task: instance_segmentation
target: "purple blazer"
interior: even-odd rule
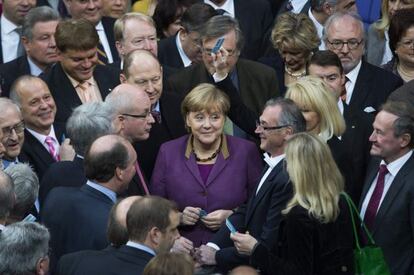
[[[219,209],[231,210],[246,202],[259,180],[262,169],[262,160],[255,144],[251,142],[237,137],[225,136],[225,141],[205,184],[201,177],[194,154],[187,151],[189,134],[177,139],[164,143],[159,150],[151,182],[151,194],[160,196],[175,201],[182,212],[186,206],[200,207],[209,213]],[[209,241],[214,232],[205,227],[200,220],[195,226],[184,226],[180,228],[181,235],[193,241],[195,248]]]

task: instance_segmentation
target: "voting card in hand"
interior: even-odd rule
[[[228,218],[226,220],[226,225],[228,229],[229,229],[231,233],[236,233],[236,229],[235,228]]]

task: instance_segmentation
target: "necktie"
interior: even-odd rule
[[[370,199],[365,213],[364,220],[364,221],[366,225],[369,229],[372,229],[382,196],[384,188],[384,182],[385,176],[388,172],[388,170],[385,164],[381,164],[379,169],[378,178],[374,190]]]
[[[135,164],[135,169],[140,179],[142,187],[143,187],[145,194],[146,195],[150,195],[149,190],[145,182],[145,180],[143,176],[142,172],[138,163],[138,160]]]
[[[90,89],[90,84],[88,81],[84,81],[84,82],[78,84],[78,89],[80,90],[81,98],[82,103],[86,103],[94,101],[93,100],[92,95]]]
[[[293,10],[293,6],[291,1],[289,1],[287,2],[285,7],[286,11],[292,11]]]
[[[97,47],[98,59],[98,63],[102,65],[108,64],[108,59],[103,46],[100,40],[99,39],[98,49]]]
[[[350,82],[350,79],[347,77],[345,77],[345,82],[342,93],[341,93],[340,97],[344,105],[348,104],[347,103],[347,92],[346,87],[348,82]]]
[[[151,115],[153,116],[156,121],[156,122],[160,124],[162,121],[161,113],[159,111],[153,110],[152,112],[151,110]]]
[[[17,57],[19,57],[25,54],[25,50],[23,45],[21,37],[22,35],[22,27],[17,27],[15,30],[15,31],[19,36],[19,40],[17,50]]]
[[[53,138],[49,136],[47,136],[45,140],[45,142],[47,145],[49,149],[49,152],[52,157],[55,161],[59,161],[60,159],[60,158],[55,149],[54,145]]]

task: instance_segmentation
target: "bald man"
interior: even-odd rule
[[[109,244],[106,235],[106,226],[110,211],[117,199],[117,195],[124,192],[135,173],[134,167],[137,157],[135,151],[128,140],[118,135],[105,135],[94,141],[85,156],[84,164],[86,176],[88,180],[80,189],[69,187],[59,187],[52,189],[45,201],[41,214],[41,220],[49,229],[51,233],[51,246],[52,250],[51,261],[51,267],[53,271],[58,259],[66,253],[89,249],[103,249]]]

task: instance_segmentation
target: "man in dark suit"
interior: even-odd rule
[[[21,153],[18,157],[20,161],[28,162],[32,165],[40,180],[48,167],[55,161],[72,159],[74,155],[73,150],[69,144],[69,140],[64,138],[64,125],[55,122],[56,106],[52,96],[46,84],[39,78],[34,76],[26,75],[18,78],[12,87],[10,97],[20,108],[25,126],[24,133],[24,141]]]
[[[204,24],[208,21],[208,19],[217,14],[211,6],[203,3],[196,3],[186,10],[181,18],[181,25],[182,27],[176,35],[160,40],[158,47],[158,57],[161,64],[180,69],[198,63],[202,62],[202,54],[200,42],[200,33]]]
[[[414,111],[411,105],[404,102],[391,101],[386,103],[376,117],[373,126],[374,130],[370,138],[372,145],[370,153],[375,157],[369,166],[362,194],[362,199],[360,204],[361,214],[377,245],[381,247],[386,261],[392,274],[414,274],[414,235],[413,231],[414,217],[414,203],[412,197],[414,193],[414,158],[413,154],[414,140]]]
[[[119,70],[106,66],[96,65],[98,61],[97,48],[99,41],[98,35],[93,25],[85,19],[74,19],[59,22],[56,30],[55,37],[56,43],[58,50],[60,61],[45,74],[42,77],[48,85],[56,103],[57,108],[56,119],[57,122],[65,123],[72,112],[72,109],[86,102],[91,102],[102,101],[107,95],[119,82]]]
[[[71,187],[57,187],[50,192],[41,210],[41,221],[51,230],[51,247],[53,252],[51,256],[52,270],[61,256],[67,253],[88,249],[102,249],[108,245],[106,234],[106,226],[110,209],[116,201],[117,195],[125,191],[135,172],[134,167],[136,160],[136,154],[130,143],[125,139],[116,135],[109,135],[98,138],[90,147],[85,156],[85,173],[88,180],[81,188]]]
[[[257,60],[261,56],[264,37],[267,30],[271,28],[273,21],[273,17],[270,5],[267,0],[257,0],[253,1],[247,0],[204,0],[203,2],[210,5],[220,13],[220,14],[229,16],[236,19],[239,23],[246,42],[244,46],[240,48],[242,57],[253,60]]]
[[[115,62],[119,60],[115,46],[114,31],[114,27],[115,19],[108,17],[102,17],[102,0],[98,0],[87,2],[80,0],[63,0],[67,9],[69,13],[73,19],[86,19],[94,25],[99,37],[98,54],[99,64],[103,65],[108,64]]]
[[[288,201],[293,195],[292,187],[289,182],[289,178],[284,166],[284,149],[288,138],[295,133],[305,131],[305,121],[298,107],[290,99],[272,99],[267,102],[256,129],[256,133],[260,136],[261,143],[260,144],[261,149],[266,152],[265,159],[267,165],[255,191],[248,203],[239,207],[229,219],[239,232],[248,232],[262,243],[269,249],[275,247],[278,239],[278,234],[279,224],[282,218],[281,211],[285,208]],[[230,233],[227,227],[223,225],[208,244],[200,247],[200,263],[210,265],[217,265],[218,269],[223,272],[227,271],[237,266],[249,263],[249,258],[238,254],[232,242],[229,237]]]
[[[399,88],[392,92],[388,99],[388,100],[399,101],[403,101],[412,104],[413,108],[414,106],[414,80],[411,80]]]
[[[58,13],[49,7],[36,7],[38,8],[31,9],[24,20],[22,28],[22,41],[26,54],[16,59],[1,65],[0,66],[0,76],[1,96],[8,97],[12,83],[20,76],[28,74],[38,76],[58,60],[54,35],[59,18]]]
[[[53,163],[46,171],[41,181],[39,193],[39,202],[42,204],[48,192],[53,188],[60,186],[68,186],[79,187],[86,183],[87,180],[84,169],[84,157],[87,149],[95,140],[101,136],[113,133],[112,123],[113,111],[109,109],[107,105],[102,102],[95,102],[81,105],[74,110],[66,125],[68,138],[75,151],[76,155],[73,160],[63,161]]]
[[[20,56],[24,55],[24,50],[23,46],[21,42],[21,28],[25,17],[30,10],[36,6],[36,0],[31,0],[25,1],[21,0],[17,1],[11,0],[6,0],[2,2],[2,13],[0,23],[0,64],[8,62],[15,59]]]
[[[352,13],[340,12],[329,17],[325,24],[324,39],[327,48],[337,54],[341,61],[347,80],[345,85],[346,89],[346,97],[345,102],[348,106],[348,110],[351,114],[360,111],[375,114],[379,108],[386,100],[391,92],[403,84],[403,81],[397,76],[390,72],[372,65],[362,60],[365,42],[364,39],[364,26],[358,15]]]
[[[10,212],[13,208],[15,199],[14,186],[11,178],[5,173],[1,170],[0,171],[0,233],[4,228],[7,221],[7,217],[8,217]],[[2,146],[3,145],[0,145],[0,151]],[[0,136],[2,135],[1,133]]]
[[[141,87],[129,84],[120,84],[109,94],[105,101],[111,109],[115,112],[113,122],[115,133],[127,139],[131,144],[148,139],[150,135],[151,129],[155,121],[151,113],[151,102],[149,97]],[[138,160],[135,165],[136,173],[129,186],[127,193],[130,195],[149,195],[147,181]]]
[[[146,92],[150,99],[151,103],[151,111],[156,121],[152,126],[149,139],[135,143],[134,146],[137,151],[144,172],[148,179],[151,177],[159,147],[165,142],[186,134],[184,125],[184,121],[181,115],[181,98],[173,93],[163,92],[163,86],[162,69],[157,59],[150,52],[143,50],[136,50],[126,55],[123,72],[121,75],[121,82],[134,85]]]
[[[176,204],[160,197],[153,197],[150,196],[138,199],[133,202],[127,214],[126,221],[127,230],[129,235],[129,241],[124,245],[116,249],[108,249],[97,253],[83,254],[84,258],[75,263],[76,267],[68,267],[66,259],[62,259],[59,275],[66,274],[129,274],[140,275],[147,264],[156,254],[169,251],[173,244],[179,237],[178,227],[180,218]],[[75,272],[65,272],[69,268]]]
[[[363,182],[365,177],[366,170],[369,160],[369,151],[370,147],[369,138],[372,132],[372,115],[359,110],[354,110],[354,113],[349,112],[348,105],[342,101],[341,96],[345,91],[345,76],[340,59],[336,54],[327,50],[325,51],[319,51],[313,54],[308,64],[308,74],[319,77],[331,88],[337,102],[340,111],[346,123],[346,129],[339,142],[343,144],[344,148],[347,148],[345,152],[351,162],[346,164],[352,168],[346,171],[341,172],[349,172],[344,175],[346,187],[345,189],[353,199],[355,203],[358,203],[362,189]]]
[[[183,97],[187,94],[197,85],[205,82],[212,83],[214,75],[216,71],[213,59],[212,50],[218,38],[224,37],[224,41],[222,47],[227,53],[227,58],[225,64],[223,64],[228,72],[234,86],[240,95],[244,104],[249,108],[259,114],[262,110],[265,103],[268,99],[278,95],[278,83],[275,71],[267,66],[251,61],[243,59],[239,59],[239,54],[242,47],[242,34],[240,29],[236,20],[227,16],[218,15],[211,18],[206,24],[201,38],[203,54],[203,63],[194,65],[184,69],[170,77],[169,84],[171,91],[176,93]],[[247,135],[240,130],[235,127],[232,133],[243,138]]]

